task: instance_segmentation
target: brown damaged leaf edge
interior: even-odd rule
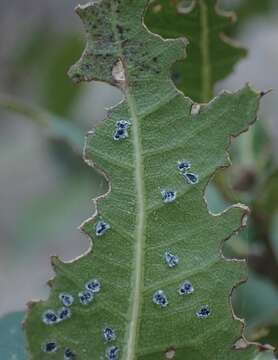
[[[218,214],[214,214],[209,210],[207,201],[205,195],[207,186],[208,186],[215,176],[217,172],[229,168],[232,164],[230,157],[229,149],[233,138],[236,138],[242,134],[249,131],[250,127],[257,121],[257,113],[258,113],[260,104],[258,103],[256,112],[256,116],[251,124],[240,132],[235,134],[231,134],[229,143],[226,149],[227,164],[216,168],[215,171],[209,180],[203,192],[203,198],[206,204],[208,212],[213,216],[220,216],[232,208],[238,208],[242,210],[241,224],[238,228],[225,239],[222,240],[219,251],[219,256],[225,261],[229,261],[247,264],[247,260],[245,259],[228,258],[224,256],[223,251],[224,243],[230,239],[235,234],[239,232],[244,228],[248,226],[247,222],[249,214],[252,212],[249,207],[245,205],[240,203],[234,204]],[[240,318],[235,314],[232,303],[232,297],[234,292],[239,286],[243,285],[248,281],[248,277],[241,280],[236,284],[232,288],[229,296],[229,300],[232,314],[234,320],[241,322],[241,333],[238,339],[235,341],[231,347],[231,350],[236,351],[245,351],[248,347],[253,345],[257,347],[259,351],[275,350],[275,348],[266,346],[265,349],[260,343],[248,341],[248,340],[244,335],[246,324],[244,319]],[[262,98],[270,92],[272,91],[272,89],[265,91],[258,92],[254,89],[252,91],[257,92],[258,98]],[[233,14],[232,20],[236,22],[236,16],[237,15]],[[219,95],[209,102],[211,103],[217,99],[221,95]],[[233,94],[226,90],[222,92],[229,94]],[[217,0],[216,10],[219,2]],[[251,88],[250,84],[246,85]],[[200,105],[204,106],[207,104],[202,104]],[[202,106],[200,110],[202,112]]]

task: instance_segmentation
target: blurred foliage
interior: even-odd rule
[[[51,112],[59,116],[66,117],[68,113],[79,93],[80,87],[75,86],[70,80],[67,75],[67,71],[71,64],[78,58],[78,54],[82,51],[83,45],[79,37],[73,33],[53,33],[47,28],[43,27],[36,30],[27,43],[22,44],[21,48],[17,49],[12,57],[14,62],[13,66],[14,72],[14,78],[17,78],[17,85],[19,80],[26,81],[25,74],[32,76],[39,91],[37,95],[40,99],[41,105],[46,108]]]
[[[25,351],[25,342],[24,335],[22,329],[21,323],[24,317],[24,312],[17,312],[15,313],[9,314],[1,318],[0,319],[0,342],[1,356],[1,360],[27,360],[27,355]]]
[[[45,110],[38,108],[34,105],[30,105],[16,98],[3,95],[0,95],[0,108],[14,113],[21,116],[21,115],[32,121],[39,126],[44,130],[46,135],[51,139],[59,141],[63,141],[67,143],[70,147],[80,155],[82,152],[84,141],[84,132],[77,126],[72,122],[63,118],[57,116]]]
[[[267,352],[263,352],[259,354],[258,354],[254,360],[276,360],[273,358],[273,354],[272,351],[265,351]]]
[[[25,251],[34,252],[34,250],[39,249],[50,239],[54,239],[58,236],[63,237],[63,233],[70,222],[73,229],[80,225],[76,219],[79,214],[79,209],[83,207],[88,201],[88,192],[92,198],[104,193],[108,190],[106,181],[100,175],[97,179],[92,176],[82,176],[71,176],[67,179],[62,179],[56,191],[38,196],[34,201],[30,201],[26,210],[18,222],[18,229],[16,233],[18,239],[17,244],[17,251],[21,249]],[[84,221],[83,217],[80,221]],[[94,209],[91,210],[93,214]]]
[[[179,89],[192,99],[197,102],[205,103],[212,99],[216,82],[222,80],[232,73],[234,67],[240,60],[246,56],[246,50],[235,43],[225,34],[234,26],[234,16],[230,13],[220,12],[217,6],[217,0],[193,1],[182,1],[155,0],[151,4],[145,18],[145,22],[150,30],[166,38],[178,38],[185,37],[189,42],[187,49],[187,55],[186,59],[174,65],[173,72],[173,79]]]
[[[225,249],[225,255],[231,257],[248,257],[250,273],[250,279],[246,284],[239,287],[235,293],[235,312],[241,317],[246,319],[247,325],[246,334],[249,339],[258,340],[266,344],[269,343],[278,348],[278,339],[276,330],[278,310],[278,280],[277,243],[278,239],[277,226],[278,195],[277,165],[270,139],[265,129],[263,122],[258,122],[249,133],[244,134],[232,147],[232,157],[234,166],[218,173],[215,179],[215,186],[218,192],[217,203],[208,202],[214,209],[219,209],[233,203],[240,202],[247,204],[251,209],[248,228],[238,234],[236,238],[229,241]]]

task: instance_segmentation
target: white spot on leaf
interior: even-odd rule
[[[191,115],[195,116],[199,114],[200,113],[201,105],[196,103],[192,105],[191,110]]]
[[[183,0],[178,3],[177,8],[178,13],[183,14],[187,14],[191,12],[194,8],[196,4],[196,0]]]
[[[165,358],[168,360],[174,359],[174,358],[176,354],[176,350],[173,348],[170,349],[165,352]]]
[[[241,338],[235,342],[233,346],[234,349],[237,350],[241,350],[245,349],[250,345],[242,338]]]
[[[158,4],[154,6],[153,7],[152,9],[154,13],[159,13],[162,9],[162,5],[160,4]]]
[[[112,75],[114,79],[115,80],[119,82],[124,82],[126,80],[125,75],[124,67],[122,61],[120,60],[119,59],[113,67],[112,71]]]

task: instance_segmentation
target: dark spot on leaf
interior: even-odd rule
[[[119,353],[119,348],[115,346],[111,346],[113,347],[109,347],[106,351],[106,356],[107,360],[114,360],[118,359]]]
[[[196,315],[197,317],[201,319],[209,317],[211,314],[211,312],[208,306],[208,305],[204,306],[196,313]]]
[[[67,307],[72,305],[74,301],[74,297],[72,295],[65,293],[60,293],[59,296],[59,298],[63,305]]]
[[[167,264],[170,268],[173,268],[178,265],[179,259],[179,257],[175,255],[174,255],[168,251],[166,251],[164,255],[164,258]]]
[[[76,355],[75,354],[70,348],[66,348],[64,352],[64,360],[72,360],[76,359]]]
[[[106,342],[107,340],[107,342],[114,341],[116,338],[115,331],[111,328],[110,327],[106,327],[103,331],[103,336]]]
[[[42,351],[48,353],[52,353],[57,351],[58,349],[59,348],[57,343],[55,342],[57,341],[50,341],[46,342],[46,343],[42,345]]]
[[[101,285],[99,280],[95,279],[89,281],[85,284],[85,288],[90,291],[94,293],[96,293],[100,292],[101,289]]]
[[[48,325],[52,325],[57,323],[58,319],[58,317],[56,313],[52,310],[47,310],[43,313],[42,318],[43,322]]]
[[[160,306],[161,307],[166,307],[168,305],[168,301],[166,296],[165,293],[161,290],[159,290],[155,292],[153,296],[153,303]]]
[[[192,285],[189,281],[186,281],[180,286],[178,291],[180,295],[189,295],[193,293],[194,291],[194,289]]]
[[[96,225],[95,229],[96,235],[97,236],[101,236],[105,234],[110,228],[110,225],[103,221],[99,221]]]
[[[71,310],[69,308],[65,307],[64,307],[60,309],[59,309],[57,313],[59,321],[63,321],[70,318],[71,316]]]
[[[84,291],[83,291],[78,294],[80,302],[83,305],[89,305],[93,300],[94,295],[93,295],[92,291],[86,290]]]

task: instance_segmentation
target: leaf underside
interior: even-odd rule
[[[233,319],[230,301],[231,288],[246,278],[246,264],[241,261],[226,261],[221,254],[222,242],[242,226],[242,219],[247,211],[245,207],[235,206],[217,217],[209,213],[203,196],[206,185],[218,168],[229,164],[226,151],[232,137],[247,129],[255,120],[260,95],[248,86],[234,94],[225,92],[197,111],[192,102],[176,89],[170,77],[171,65],[185,57],[185,44],[183,40],[165,40],[149,32],[142,24],[142,18],[147,0],[104,0],[78,7],[77,11],[86,26],[87,45],[81,60],[71,68],[70,75],[74,81],[95,80],[107,82],[122,89],[125,99],[108,112],[108,117],[88,136],[85,151],[86,162],[96,165],[109,179],[110,191],[97,200],[98,213],[81,227],[94,241],[92,249],[86,254],[70,263],[64,263],[55,257],[52,261],[57,275],[51,282],[51,294],[48,300],[31,304],[25,325],[31,359],[62,359],[64,348],[70,348],[78,359],[87,360],[110,359],[104,354],[109,346],[117,346],[120,360],[156,360],[168,358],[197,360],[204,359],[211,360],[250,359],[255,352],[254,346],[241,352],[232,350],[233,343],[241,337],[242,323]],[[42,313],[49,309],[57,310],[61,305],[58,298],[61,292],[71,293],[75,298],[70,319],[51,326],[42,322]],[[81,305],[77,298],[87,281],[95,278],[101,282],[101,291],[88,306]],[[199,176],[199,182],[193,186],[189,184],[177,168],[177,163],[182,160],[190,161],[192,172]],[[128,137],[118,141],[113,140],[118,120],[129,121]],[[169,301],[168,306],[162,308],[151,300],[157,290],[163,290]],[[166,250],[179,256],[179,264],[170,270],[163,257]],[[50,355],[41,351],[41,345],[51,340],[58,342],[60,350]],[[179,286],[186,280],[191,282],[195,290],[191,295],[181,296],[178,292]],[[103,236],[95,237],[95,226],[100,219],[111,226]],[[104,327],[114,328],[117,339],[106,344],[102,334]],[[176,200],[165,204],[160,193],[164,190],[176,191]],[[208,318],[200,319],[195,314],[206,304],[212,312]]]
[[[155,0],[151,4],[145,20],[150,29],[166,38],[175,38],[186,37],[189,42],[186,60],[176,64],[173,69],[173,78],[178,88],[194,100],[198,102],[208,102],[213,96],[215,84],[233,72],[234,65],[246,55],[246,50],[238,45],[230,38],[226,34],[232,29],[236,18],[234,13],[221,11],[218,6],[218,0],[194,0],[187,2],[187,6],[181,6],[186,2],[179,0],[170,1],[168,0]]]

